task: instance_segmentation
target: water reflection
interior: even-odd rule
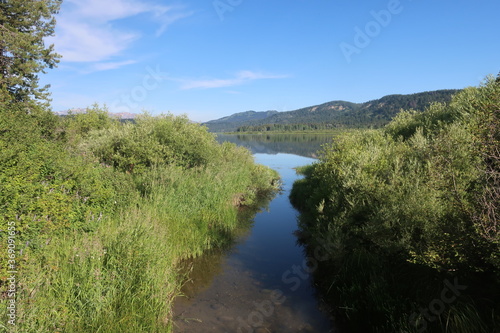
[[[248,148],[255,154],[271,154],[284,153],[293,154],[306,157],[317,158],[317,152],[321,149],[322,145],[333,142],[334,134],[237,134],[233,135],[219,134],[216,139],[220,142],[228,141]]]
[[[303,249],[299,246],[293,233],[297,228],[297,212],[288,201],[289,190],[297,176],[294,167],[311,163],[313,159],[287,154],[255,154],[256,162],[270,166],[279,172],[284,183],[283,190],[270,203],[268,209],[260,210],[253,220],[252,228],[240,234],[239,239],[228,251],[210,254],[193,262],[192,280],[183,290],[186,296],[178,299],[174,307],[175,319],[174,333],[218,332],[329,332],[331,328],[330,318],[320,310],[310,276],[304,270],[304,258]]]
[[[241,207],[238,213],[238,226],[231,234],[232,239],[227,244],[224,248],[218,248],[207,252],[202,256],[192,259],[186,260],[180,264],[180,274],[185,275],[186,277],[181,291],[184,298],[191,299],[206,289],[212,284],[214,277],[221,274],[225,269],[225,259],[235,245],[243,242],[247,239],[251,232],[256,214],[260,212],[269,211],[269,205],[276,193],[269,193],[269,194],[261,196],[255,206],[249,207]]]

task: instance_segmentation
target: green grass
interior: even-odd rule
[[[26,168],[32,175],[29,185],[36,189],[31,192],[22,192],[16,179],[3,178],[17,196],[20,208],[12,211],[12,216],[5,216],[3,222],[16,220],[18,229],[18,256],[17,315],[15,327],[0,326],[0,331],[17,332],[172,332],[171,305],[186,277],[181,264],[185,259],[199,256],[209,250],[229,245],[239,229],[238,211],[240,207],[257,204],[259,197],[276,189],[277,173],[269,168],[255,164],[249,151],[230,144],[219,145],[206,130],[181,118],[167,117],[158,119],[148,118],[136,128],[119,124],[67,140],[69,148],[59,150],[53,162],[56,174],[38,176],[38,170],[32,166]],[[83,212],[72,220],[65,218],[70,209],[51,211],[61,197]],[[30,159],[45,170],[46,153],[40,153],[46,145],[42,139]],[[38,229],[32,229],[40,203],[53,215],[44,216]],[[157,152],[157,164],[149,165],[149,157],[141,154],[145,148]],[[7,297],[3,294],[1,316],[5,318]],[[1,288],[6,291],[6,275],[3,271]],[[74,154],[87,156],[89,160],[73,158]],[[72,133],[81,133],[70,121]],[[135,172],[130,172],[131,161],[136,163]],[[3,172],[21,172],[13,167]],[[8,202],[8,198],[0,196],[0,203]],[[136,150],[136,142],[142,142],[143,147]],[[113,151],[114,156],[98,154]],[[114,158],[120,160],[113,169]],[[162,160],[164,151],[168,157]],[[121,144],[116,145],[119,136]]]
[[[154,191],[145,199],[138,199],[134,204],[118,213],[116,217],[104,219],[93,233],[73,232],[54,238],[40,250],[27,254],[25,268],[20,276],[22,292],[19,298],[19,332],[170,332],[171,303],[179,291],[179,287],[184,277],[178,272],[178,265],[182,259],[201,255],[207,250],[221,246],[230,240],[231,233],[238,227],[237,209],[234,205],[233,197],[235,193],[245,194],[249,201],[256,190],[248,191],[251,172],[241,174],[241,170],[193,170],[187,171],[177,168],[158,169]]]
[[[72,232],[54,238],[40,250],[27,253],[25,267],[20,275],[22,292],[18,299],[19,314],[19,332],[170,332],[171,306],[184,278],[177,265],[184,259],[201,255],[208,250],[222,246],[231,240],[232,233],[238,226],[237,209],[234,205],[234,194],[239,193],[250,201],[256,198],[258,188],[251,182],[251,170],[231,168],[227,170],[184,170],[174,166],[155,171],[153,191],[147,198],[139,198],[129,207],[122,210],[117,216],[104,219],[93,233]]]

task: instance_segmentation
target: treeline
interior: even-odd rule
[[[439,90],[406,95],[401,95],[397,94],[385,96],[381,98],[363,103],[363,104],[357,113],[371,116],[377,119],[389,121],[393,119],[402,109],[422,111],[433,103],[446,103],[450,102],[453,95],[459,92],[459,90],[449,89]]]
[[[25,109],[22,104],[0,104],[0,190],[1,229],[11,231],[15,246],[12,254],[2,251],[0,260],[5,263],[10,258],[15,261],[15,298],[6,297],[13,281],[7,280],[9,268],[2,264],[2,322],[6,324],[10,314],[14,313],[17,332],[151,332],[166,331],[171,325],[171,306],[173,299],[179,292],[183,277],[179,275],[177,266],[183,259],[200,255],[206,250],[227,244],[238,225],[237,212],[240,205],[252,205],[261,192],[272,191],[276,172],[255,164],[249,151],[230,143],[218,144],[213,135],[184,117],[143,115],[133,123],[124,123],[108,117],[107,112],[97,107],[90,108],[85,114],[57,117],[42,107]],[[6,308],[11,299],[15,300],[15,311]],[[1,244],[7,244],[7,233],[2,233]]]
[[[406,95],[390,95],[364,103],[355,103],[344,101],[333,101],[318,105],[285,112],[256,113],[260,116],[254,120],[255,112],[244,112],[205,123],[211,132],[235,132],[239,127],[250,126],[288,125],[301,124],[332,124],[336,127],[351,128],[378,128],[386,125],[403,109],[410,109],[421,112],[433,103],[448,103],[458,90],[439,90]]]
[[[303,131],[308,131],[331,130],[336,128],[335,124],[328,123],[307,123],[305,124],[275,124],[251,125],[241,126],[237,128],[236,132],[280,132]]]
[[[383,129],[347,133],[322,151],[319,163],[300,170],[307,176],[295,183],[290,198],[302,213],[300,222],[301,234],[312,256],[319,264],[314,277],[348,331],[386,332],[496,332],[500,330],[500,167],[500,77],[496,80],[492,78],[478,88],[468,88],[456,95],[449,104],[434,104],[421,113],[413,111],[402,112]]]

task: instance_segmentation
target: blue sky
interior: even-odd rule
[[[106,0],[65,0],[57,20],[56,36],[48,40],[63,57],[57,69],[51,70],[41,78],[42,83],[51,85],[53,111],[87,107],[94,103],[106,104],[112,112],[139,112],[186,114],[194,121],[205,121],[248,110],[264,111],[269,110],[287,111],[335,100],[363,102],[390,94],[405,94],[440,89],[460,88],[478,85],[485,76],[500,72],[500,29],[498,23],[500,0],[469,1],[459,0],[219,0]]]

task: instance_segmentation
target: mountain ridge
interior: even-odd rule
[[[275,110],[263,111],[256,111],[250,110],[248,111],[240,112],[218,119],[218,121],[233,122],[237,122],[247,120],[256,120],[263,119],[275,114],[279,113],[279,112]]]
[[[239,112],[235,114],[203,123],[212,132],[233,132],[244,126],[257,126],[277,124],[297,124],[330,123],[337,127],[345,127],[349,128],[358,127],[382,126],[389,122],[401,109],[413,109],[417,111],[422,111],[432,103],[439,102],[447,103],[451,100],[451,96],[459,91],[455,89],[444,89],[442,90],[428,91],[411,94],[393,94],[384,96],[380,98],[361,103],[337,100],[289,111],[280,112],[276,111],[265,111],[261,112],[251,111]],[[267,113],[272,112],[266,117],[262,117]],[[252,116],[260,117],[258,119]]]

